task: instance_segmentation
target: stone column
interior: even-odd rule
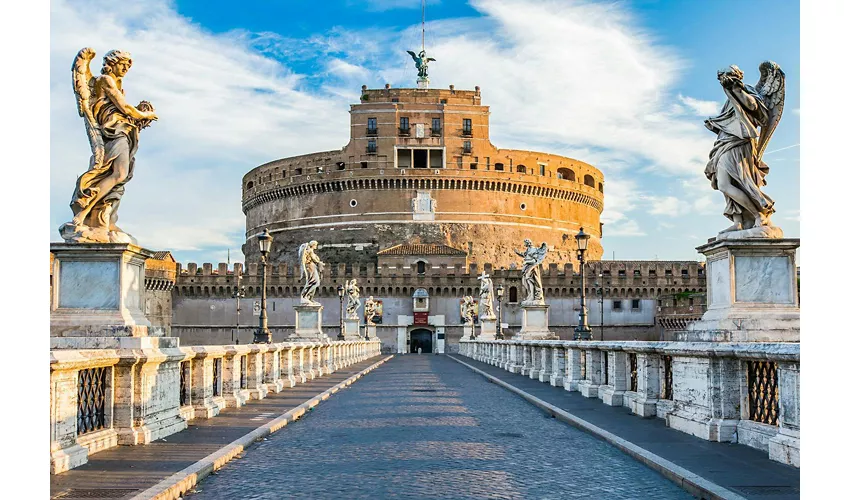
[[[282,375],[282,388],[294,387],[296,383],[296,380],[294,372],[293,349],[291,344],[285,344],[281,351]]]
[[[632,406],[632,412],[642,417],[652,417],[656,416],[656,407],[660,393],[660,380],[662,375],[660,371],[661,359],[659,355],[655,354],[638,353],[637,355],[638,371],[638,392],[637,397]]]
[[[305,347],[304,352],[304,374],[307,378],[307,380],[314,380],[317,376],[315,364],[315,353],[314,355],[315,344],[311,342]]]
[[[778,365],[778,375],[777,373],[779,396],[779,433],[771,438],[768,443],[770,459],[800,468],[800,378],[798,362],[780,361]]]
[[[305,383],[308,379],[305,370],[304,350],[306,346],[303,344],[296,344],[294,352],[293,366],[295,379],[297,383]]]
[[[331,344],[326,344],[323,348],[325,353],[324,357],[325,363],[325,374],[332,374],[335,370],[334,365],[333,352],[333,348]]]
[[[561,346],[553,346],[552,367],[552,372],[549,379],[550,385],[557,387],[564,385],[565,365],[565,349]]]
[[[741,416],[742,391],[746,392],[746,387],[742,387],[745,377],[741,370],[741,362],[734,358],[715,358],[678,356],[673,358],[674,400],[674,410],[667,414],[668,427],[711,441],[731,442],[736,439],[737,426]]]
[[[602,400],[604,404],[611,406],[623,406],[623,396],[629,386],[628,375],[629,370],[628,365],[628,353],[623,351],[613,351],[608,353],[608,384],[600,386],[598,390],[598,397]],[[600,362],[602,358],[602,354],[600,351]]]
[[[552,367],[552,351],[551,346],[545,345],[540,347],[541,353],[541,367],[538,376],[538,380],[542,382],[549,382],[550,377],[552,373],[551,371]]]
[[[220,409],[224,407],[224,401],[219,397],[214,397],[213,377],[215,359],[209,355],[215,353],[220,349],[213,346],[199,346],[190,348],[196,353],[192,361],[191,371],[192,375],[191,400],[196,418],[211,418],[219,414]],[[219,377],[223,376],[220,372]]]
[[[248,385],[248,391],[250,399],[263,399],[268,394],[268,390],[265,384],[264,377],[264,364],[263,355],[267,348],[266,346],[262,346],[255,344],[247,355],[248,365],[247,379]]]
[[[283,387],[283,383],[280,366],[280,344],[269,344],[268,351],[263,357],[264,361],[264,378],[268,391],[278,393],[282,391]]]
[[[564,381],[564,388],[568,391],[575,391],[579,390],[579,384],[582,379],[581,374],[581,351],[577,348],[566,348],[566,359],[567,369]]]
[[[509,346],[509,364],[507,369],[511,373],[521,373],[523,359],[522,358],[522,347],[515,342],[512,342]]]
[[[528,376],[529,373],[532,369],[532,356],[531,347],[526,344],[522,344],[522,365],[519,373],[524,376]]]
[[[601,352],[596,349],[585,349],[585,378],[579,382],[579,390],[584,397],[594,398],[598,397],[598,390],[602,380],[602,366]]]
[[[528,373],[529,378],[537,379],[539,373],[542,365],[541,360],[542,349],[540,345],[535,343],[530,346],[531,354],[531,367]]]

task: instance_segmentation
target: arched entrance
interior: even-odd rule
[[[414,354],[418,352],[418,348],[422,347],[422,353],[432,353],[433,338],[433,334],[430,330],[421,328],[419,329],[415,329],[410,332],[410,353]]]

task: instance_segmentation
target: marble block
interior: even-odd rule
[[[515,340],[546,340],[557,339],[557,335],[549,330],[549,317],[548,313],[549,309],[549,305],[543,304],[521,304],[522,315],[521,330],[512,338]]]
[[[295,331],[289,337],[289,339],[296,340],[328,340],[329,337],[322,332],[322,311],[323,307],[319,304],[300,304],[294,306],[296,313]]]
[[[344,321],[344,336],[345,340],[361,340],[359,319],[354,319],[346,318]]]
[[[497,329],[497,320],[495,317],[491,318],[483,318],[483,317],[479,319],[480,326],[478,336],[477,334],[477,339],[482,340],[495,340]]]
[[[376,325],[372,324],[366,324],[365,327],[365,334],[367,339],[381,341],[377,335],[377,329]]]
[[[707,295],[708,307],[702,318],[689,326],[687,331],[678,334],[678,340],[689,341],[748,341],[752,342],[781,341],[799,342],[800,314],[798,297],[795,253],[800,243],[800,239],[733,239],[710,242],[696,249],[706,257]]]
[[[466,324],[464,324],[463,329],[463,335],[460,340],[471,340],[473,335],[474,325]]]
[[[153,256],[150,251],[128,243],[51,243],[51,251],[54,255],[51,315],[51,337],[145,337],[150,335],[150,323],[144,315],[145,273],[145,260]],[[160,329],[153,334],[164,334]]]

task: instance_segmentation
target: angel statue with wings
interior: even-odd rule
[[[320,259],[315,252],[318,245],[317,240],[302,244],[299,248],[298,253],[301,266],[301,272],[305,282],[304,288],[301,294],[301,304],[318,305],[313,299],[318,288],[321,280],[324,264]]]
[[[365,320],[367,325],[374,325],[374,318],[377,314],[378,303],[374,299],[371,295],[366,301],[364,307]]]
[[[763,158],[766,147],[782,116],[785,96],[785,74],[775,62],[765,61],[759,65],[760,79],[755,88],[743,83],[743,72],[735,65],[717,72],[717,77],[727,97],[726,101],[719,115],[705,120],[705,126],[717,136],[705,172],[713,188],[723,193],[726,201],[724,215],[734,223],[719,233],[718,239],[741,238],[782,238],[782,230],[772,225],[770,219],[774,211],[774,201],[762,191],[769,169]]]
[[[481,281],[479,300],[479,318],[484,319],[495,319],[495,315],[493,305],[493,283],[491,278],[485,271],[477,279]]]
[[[111,50],[104,56],[100,76],[93,76],[89,66],[96,53],[92,48],[82,48],[75,57],[72,67],[72,78],[78,113],[83,117],[92,153],[87,171],[78,177],[70,205],[73,213],[73,219],[59,228],[60,234],[66,242],[135,243],[134,239],[116,226],[117,210],[127,182],[133,177],[134,157],[138,147],[140,131],[158,118],[151,103],[143,101],[135,107],[124,100],[123,78],[133,64],[129,52]]]
[[[345,295],[347,300],[346,307],[346,319],[355,319],[359,320],[358,311],[361,305],[359,288],[356,279],[346,280],[344,287]]]
[[[474,322],[474,300],[472,296],[463,296],[461,303],[461,318],[464,322],[465,325],[472,325]]]
[[[544,300],[542,282],[540,267],[549,249],[544,241],[539,248],[534,247],[530,239],[524,239],[525,251],[521,252],[514,250],[516,254],[523,258],[522,282],[526,292],[526,299],[521,303],[525,305],[540,305],[544,304]]]
[[[428,63],[432,61],[437,61],[433,58],[427,57],[424,48],[418,55],[414,52],[410,50],[407,51],[413,59],[415,63],[416,67],[418,71],[418,80],[428,80]]]

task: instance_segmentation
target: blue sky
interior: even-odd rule
[[[758,80],[758,64],[766,58],[779,62],[787,76],[786,112],[764,159],[771,165],[766,192],[778,202],[774,221],[790,237],[799,237],[799,60],[799,4],[792,2],[675,1],[587,2],[528,0],[427,1],[427,47],[437,61],[430,66],[432,87],[482,88],[483,103],[491,107],[491,140],[497,147],[540,150],[589,161],[606,174],[605,259],[698,259],[694,248],[728,224],[722,213],[723,195],[711,190],[702,172],[714,136],[702,127],[702,120],[723,104],[715,70],[732,63],[739,65],[752,85]],[[224,262],[228,247],[237,261],[244,236],[244,218],[239,204],[241,175],[257,165],[277,158],[344,146],[348,137],[348,103],[357,102],[360,86],[414,86],[416,72],[406,50],[419,47],[420,0],[258,1],[128,1],[119,9],[104,0],[55,1],[51,2],[51,184],[50,240],[58,240],[57,226],[71,218],[67,204],[76,178],[87,166],[88,147],[66,72],[77,50],[91,45],[101,55],[113,47],[131,51],[135,63],[124,82],[129,101],[151,100],[161,120],[143,132],[135,175],[122,201],[119,225],[152,250],[170,249],[181,262]],[[87,19],[92,9],[106,9],[95,32]]]

